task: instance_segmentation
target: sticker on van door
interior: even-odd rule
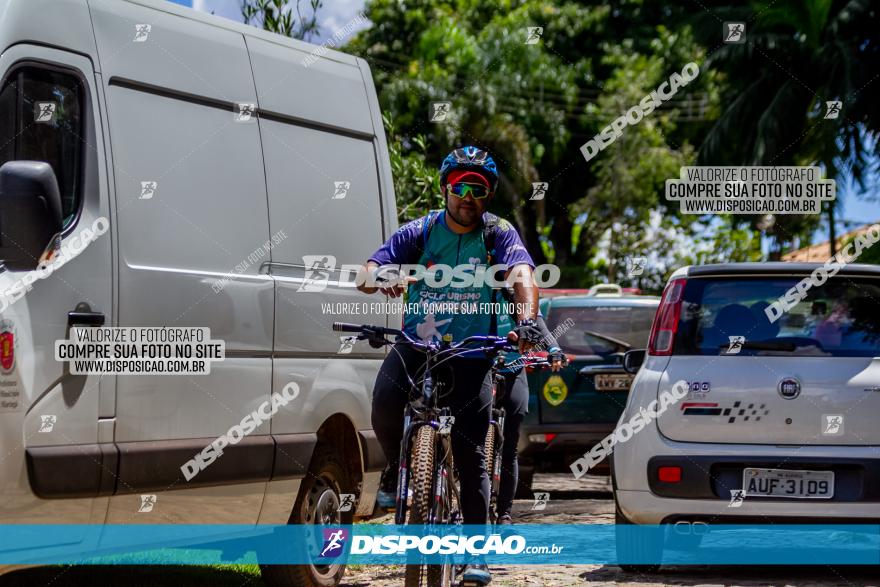
[[[0,320],[0,413],[22,411],[21,390],[17,378],[8,377],[15,372],[15,343],[14,324],[10,319]]]
[[[15,363],[15,353],[14,349],[15,343],[13,325],[12,320],[2,320],[0,323],[0,375],[9,375],[14,371]]]

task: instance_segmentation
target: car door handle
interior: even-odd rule
[[[105,315],[100,312],[70,311],[68,314],[68,325],[71,326],[77,325],[84,326],[95,326],[99,327],[104,325],[105,321]]]

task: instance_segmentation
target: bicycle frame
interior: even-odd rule
[[[368,340],[370,345],[376,348],[393,343],[384,338],[389,335],[396,335],[399,343],[405,343],[422,350],[426,353],[425,373],[422,379],[419,396],[409,401],[404,411],[404,432],[399,455],[398,483],[396,497],[395,524],[404,524],[406,520],[410,478],[409,471],[410,464],[409,459],[415,433],[421,426],[430,426],[439,432],[434,470],[431,485],[434,489],[435,498],[432,502],[428,523],[445,523],[446,512],[453,519],[457,513],[452,506],[453,502],[460,503],[460,499],[453,460],[451,438],[441,427],[442,418],[449,415],[449,408],[439,408],[439,396],[433,370],[439,364],[466,352],[496,353],[504,349],[509,343],[503,338],[492,336],[472,336],[454,345],[448,341],[420,343],[401,331],[380,326],[333,323],[333,331],[359,332],[358,340]],[[475,341],[488,346],[471,347]]]
[[[502,372],[505,368],[510,367],[513,363],[508,364],[499,356],[494,362],[491,370],[493,401],[490,423],[490,431],[494,427],[494,446],[491,458],[492,462],[487,464],[492,470],[488,472],[490,476],[490,500],[489,509],[490,521],[495,522],[497,518],[497,501],[500,487],[504,442],[504,428],[506,417],[506,411],[502,404],[505,396],[501,392],[506,386],[506,378]],[[550,363],[544,359],[537,359],[522,362],[522,368],[545,368],[550,367]]]

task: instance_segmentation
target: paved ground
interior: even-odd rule
[[[880,568],[824,567],[784,568],[766,567],[664,567],[659,573],[651,575],[624,574],[618,567],[595,565],[561,565],[515,566],[492,566],[493,578],[492,587],[510,586],[525,587],[561,587],[565,586],[602,587],[616,585],[638,587],[682,586],[687,587],[743,587],[776,586],[781,587],[880,586]],[[91,587],[97,585],[128,587],[158,587],[182,585],[188,587],[260,587],[264,585],[256,565],[214,567],[148,566],[126,567],[44,567],[22,570],[0,576],[0,587]],[[551,492],[550,500],[544,511],[531,511],[532,501],[516,501],[514,513],[518,523],[613,524],[613,502],[607,477],[587,477],[585,481],[575,481],[571,475],[537,475],[535,489]],[[400,587],[403,583],[403,567],[381,567],[364,566],[348,571],[341,585],[348,587]]]
[[[542,587],[559,587],[573,585],[588,587],[602,587],[615,585],[639,587],[682,586],[704,587],[813,586],[857,586],[880,585],[880,569],[872,569],[845,567],[812,567],[801,569],[766,567],[664,567],[658,574],[644,575],[625,574],[617,566],[585,565],[557,565],[515,566],[492,566],[493,586]],[[515,522],[528,523],[609,524],[614,523],[614,509],[608,477],[588,477],[578,482],[570,475],[536,475],[534,489],[551,492],[550,500],[544,511],[531,511],[532,501],[517,501],[514,508]],[[347,574],[342,584],[349,587],[389,587],[402,585],[404,567],[388,568],[362,567]]]

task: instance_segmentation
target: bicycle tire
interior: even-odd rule
[[[489,478],[490,490],[489,519],[491,523],[495,523],[496,513],[495,507],[497,500],[497,492],[494,478],[495,460],[497,456],[495,453],[495,428],[493,424],[490,424],[486,437],[484,445],[484,461],[486,470]]]
[[[433,474],[435,466],[435,430],[429,425],[421,425],[414,435],[411,452],[410,467],[412,498],[412,502],[408,512],[407,524],[427,524],[433,496]],[[407,564],[405,571],[405,587],[421,587],[429,584],[428,566],[423,564]]]

